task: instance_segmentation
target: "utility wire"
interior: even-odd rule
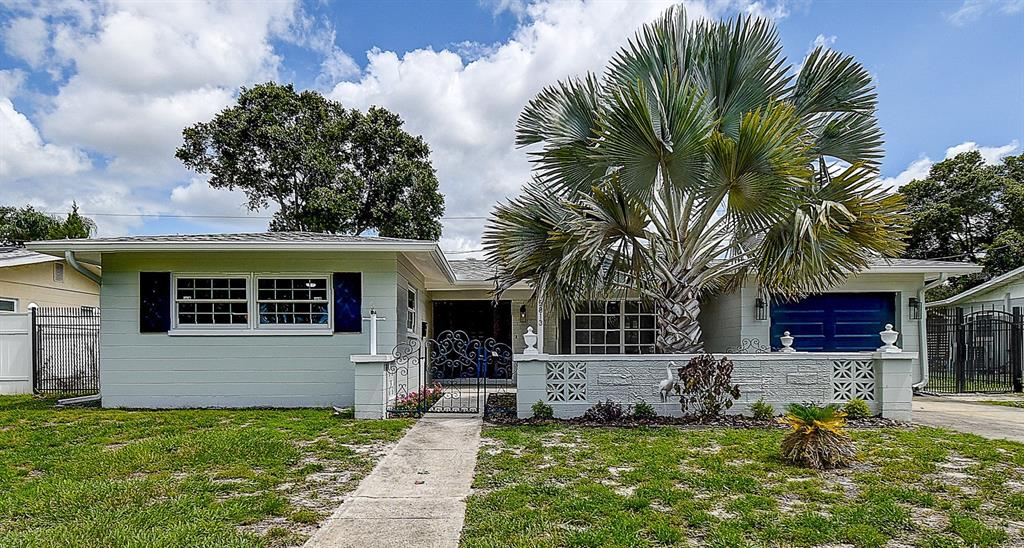
[[[269,220],[273,219],[273,216],[220,215],[173,214],[122,213],[89,213],[80,211],[79,215],[90,217],[139,217],[158,218],[162,217],[169,218],[192,218],[215,219],[240,219]],[[486,220],[487,216],[443,216],[440,220]],[[58,212],[46,211],[41,213],[52,215],[66,215],[71,212]]]

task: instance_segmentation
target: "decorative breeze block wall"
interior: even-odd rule
[[[875,401],[875,377],[873,363],[869,360],[834,360],[833,365],[832,380],[833,402],[846,402],[852,399],[860,399],[870,403]]]
[[[583,362],[547,362],[546,367],[546,402],[587,402],[587,364]]]

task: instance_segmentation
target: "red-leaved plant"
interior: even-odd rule
[[[680,396],[682,410],[685,414],[704,419],[717,416],[732,407],[733,403],[740,395],[739,386],[732,383],[733,362],[724,357],[717,361],[711,354],[701,354],[690,359],[686,365],[678,369],[679,381],[676,385],[676,391]]]

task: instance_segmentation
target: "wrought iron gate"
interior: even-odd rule
[[[1020,307],[1015,307],[1009,312],[998,310],[986,310],[967,312],[962,308],[956,308],[929,310],[927,318],[929,381],[928,389],[940,393],[981,392],[1022,392],[1022,368],[1024,364],[1024,316]]]
[[[410,340],[396,346],[393,352],[394,360],[389,366],[388,385],[386,389],[388,416],[419,416],[429,411],[439,413],[479,413],[486,404],[489,393],[506,390],[514,381],[514,366],[512,350],[509,346],[490,338],[484,340],[472,339],[463,331],[444,331],[434,339]]]
[[[32,310],[33,364],[33,391],[38,394],[82,394],[99,393],[100,347],[99,343],[100,327],[100,314],[97,309],[89,307],[39,307]]]

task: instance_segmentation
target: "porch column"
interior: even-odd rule
[[[536,346],[538,353],[541,354],[545,354],[544,343],[545,336],[544,333],[544,303],[543,296],[538,295],[537,302],[537,332],[538,338]]]

